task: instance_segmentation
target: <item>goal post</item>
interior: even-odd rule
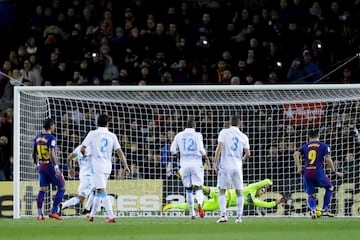
[[[102,113],[108,114],[111,120],[109,128],[117,135],[132,171],[132,176],[124,176],[119,159],[114,154],[113,169],[107,189],[112,201],[114,211],[119,217],[152,216],[184,216],[184,211],[176,210],[162,212],[162,207],[168,203],[185,202],[185,191],[177,175],[179,167],[178,161],[169,154],[169,145],[177,132],[184,129],[186,120],[190,116],[194,116],[197,122],[197,130],[203,134],[205,147],[209,157],[213,158],[217,142],[218,132],[227,126],[231,115],[239,115],[242,121],[241,130],[249,136],[252,154],[251,158],[244,164],[244,183],[249,184],[267,178],[271,179],[274,184],[264,196],[264,200],[277,200],[283,196],[287,197],[287,202],[272,209],[262,209],[246,206],[244,210],[244,216],[254,216],[260,214],[275,216],[305,216],[308,212],[301,176],[297,175],[293,158],[294,151],[307,141],[307,133],[309,129],[318,129],[322,140],[330,145],[332,157],[338,170],[345,173],[344,178],[337,178],[329,173],[334,189],[330,210],[340,216],[360,216],[360,163],[359,158],[360,134],[360,84],[346,85],[325,84],[321,85],[262,85],[242,86],[226,85],[160,86],[57,86],[36,87],[18,86],[14,88],[14,218],[36,216],[36,197],[39,189],[37,175],[31,159],[33,139],[42,129],[42,121],[48,117],[54,118],[56,123],[56,135],[58,143],[57,153],[60,166],[65,176],[66,186],[65,200],[77,195],[78,179],[68,179],[66,157],[74,148],[82,142],[88,131],[96,128],[96,117]],[[216,186],[217,179],[214,171],[205,166],[205,186]],[[44,204],[44,214],[51,208],[54,189],[50,188]],[[64,210],[63,215],[72,216],[79,214],[80,205]],[[317,193],[318,203],[321,207],[324,192],[321,190]],[[207,212],[208,216],[218,216],[218,212]]]

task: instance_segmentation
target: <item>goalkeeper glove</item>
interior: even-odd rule
[[[177,177],[180,181],[182,179],[180,171],[180,169],[179,169],[176,174]]]
[[[278,200],[278,204],[286,202],[286,198],[283,197]]]

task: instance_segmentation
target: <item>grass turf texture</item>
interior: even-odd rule
[[[0,219],[0,233],[1,239],[34,239],[38,240],[75,239],[98,240],[119,239],[144,240],[148,239],[165,240],[181,240],[204,239],[208,240],[215,239],[237,240],[239,239],[250,240],[281,239],[302,240],[306,239],[327,240],[358,239],[360,232],[360,218],[322,218],[314,220],[310,218],[244,218],[242,224],[235,224],[234,219],[230,218],[228,223],[220,224],[216,223],[216,218],[197,219],[193,220],[186,218],[118,218],[116,223],[107,224],[103,222],[104,218],[96,218],[92,223],[84,218],[67,218],[62,221],[47,218],[45,221],[38,221],[34,219],[3,219]]]

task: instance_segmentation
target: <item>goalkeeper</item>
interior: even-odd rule
[[[244,205],[254,206],[258,207],[267,208],[272,208],[276,206],[281,203],[285,203],[285,198],[282,198],[276,201],[271,201],[271,202],[260,200],[259,197],[265,194],[267,188],[273,185],[271,179],[264,179],[262,181],[250,184],[244,188]],[[218,198],[219,190],[217,187],[213,187],[203,186],[202,189],[205,195],[207,195],[209,199],[208,200],[204,200],[203,205],[203,211],[214,211],[219,210]],[[226,203],[227,207],[231,207],[236,206],[237,197],[235,189],[230,189],[225,191],[226,199]],[[171,203],[164,206],[163,211],[167,211],[170,209],[177,209],[188,210],[188,203]]]

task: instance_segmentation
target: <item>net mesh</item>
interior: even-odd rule
[[[111,117],[109,129],[117,135],[133,173],[129,176],[124,175],[119,159],[115,155],[108,191],[112,198],[114,209],[120,216],[164,216],[161,210],[164,205],[171,202],[185,202],[185,192],[177,175],[179,167],[177,160],[169,154],[169,146],[175,134],[183,129],[186,119],[190,116],[194,116],[197,122],[197,130],[203,134],[205,147],[211,160],[214,155],[219,131],[228,126],[229,117],[235,114],[240,116],[242,120],[241,130],[249,136],[252,154],[251,159],[244,164],[244,182],[248,184],[267,178],[271,179],[274,184],[264,198],[268,200],[276,200],[283,196],[287,197],[287,202],[272,209],[262,209],[246,206],[244,215],[270,214],[276,216],[292,215],[302,216],[307,214],[306,196],[303,191],[302,180],[296,173],[293,157],[294,151],[307,141],[307,133],[309,129],[318,129],[322,140],[330,145],[332,156],[338,170],[345,173],[344,178],[337,178],[329,173],[335,187],[330,210],[342,216],[359,216],[359,186],[360,164],[359,160],[360,88],[355,87],[337,89],[333,86],[321,89],[302,88],[276,89],[229,87],[215,87],[203,86],[194,90],[177,87],[140,89],[124,87],[114,88],[47,88],[17,88],[20,94],[18,103],[20,117],[15,127],[18,131],[20,141],[14,149],[19,151],[19,158],[14,161],[19,167],[19,195],[20,216],[36,216],[37,175],[31,159],[33,137],[42,130],[42,122],[47,117],[53,117],[57,122],[56,134],[58,141],[57,152],[60,166],[67,181],[66,199],[76,195],[78,183],[77,179],[68,179],[66,157],[84,138],[88,131],[96,128],[96,117],[103,112]],[[216,186],[216,176],[213,170],[207,168],[205,172],[205,186]],[[63,211],[66,216],[80,213],[80,205]],[[44,208],[49,208],[54,191],[50,191]],[[323,191],[318,192],[318,205],[322,205]],[[171,211],[165,216],[180,216],[179,212]]]

